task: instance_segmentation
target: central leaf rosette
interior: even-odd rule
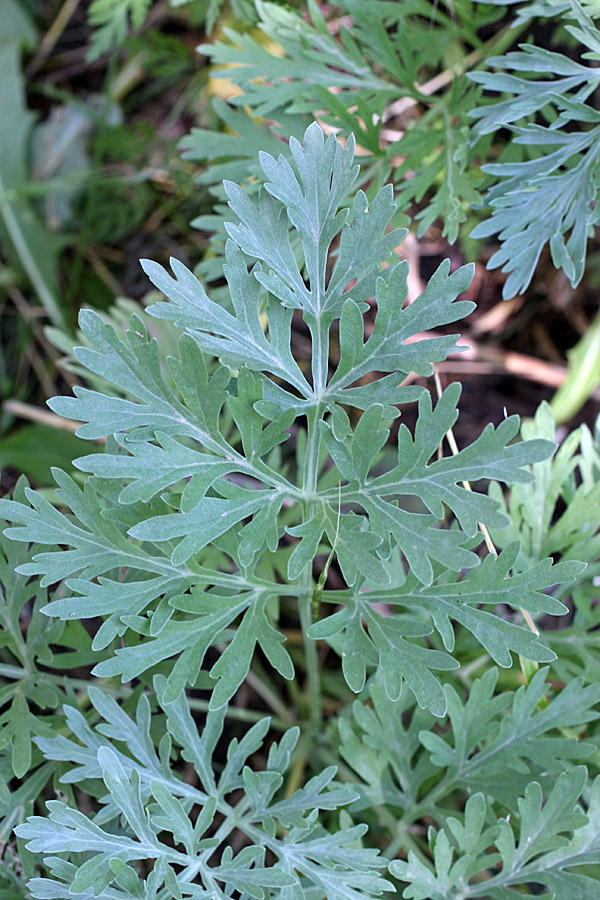
[[[239,185],[224,184],[232,213],[224,274],[230,291],[227,303],[212,301],[191,271],[173,260],[173,277],[155,262],[143,262],[145,272],[167,299],[149,310],[182,330],[178,358],[163,359],[139,318],[133,317],[127,343],[93,311],[83,311],[79,322],[86,345],[75,351],[79,362],[108,386],[103,390],[76,387],[72,398],[57,398],[49,404],[57,414],[84,422],[78,433],[86,439],[111,438],[106,453],[82,457],[74,464],[89,476],[83,491],[65,472],[56,475],[65,515],[35,493],[28,494],[32,506],[1,500],[11,538],[43,544],[68,544],[69,550],[36,553],[20,572],[43,576],[42,584],[66,581],[66,595],[45,607],[46,614],[63,618],[104,617],[93,647],[114,650],[93,672],[127,680],[176,655],[165,689],[168,703],[196,681],[210,646],[228,645],[209,673],[216,681],[210,706],[222,708],[247,675],[257,644],[273,667],[288,680],[295,674],[277,619],[281,608],[307,607],[314,598],[314,559],[333,548],[346,589],[319,592],[319,622],[303,621],[311,638],[328,640],[341,655],[346,679],[353,691],[362,691],[368,667],[382,663],[388,697],[397,698],[405,680],[421,705],[443,716],[447,700],[436,672],[454,668],[454,622],[469,630],[501,666],[511,665],[511,650],[538,662],[555,658],[532,633],[492,612],[500,603],[532,613],[562,614],[566,608],[544,591],[575,576],[579,564],[546,562],[510,578],[518,547],[507,547],[498,560],[479,557],[480,525],[498,529],[507,522],[496,499],[465,489],[465,481],[529,482],[529,466],[551,455],[554,445],[543,438],[511,443],[518,430],[517,416],[485,428],[478,439],[454,456],[438,459],[438,450],[458,417],[459,384],[450,385],[434,406],[426,388],[407,382],[410,375],[431,376],[434,365],[458,350],[458,334],[418,337],[466,316],[475,304],[457,298],[471,284],[472,265],[450,273],[449,261],[442,263],[418,298],[407,305],[408,264],[395,253],[407,232],[388,228],[396,212],[390,184],[371,199],[355,188],[354,139],[341,143],[312,124],[302,144],[289,140],[293,163],[261,153],[264,183],[255,204]],[[382,453],[402,404],[419,402],[415,432],[400,424],[395,465],[383,471]],[[292,351],[293,317],[301,319],[310,337],[310,359],[303,360]],[[365,330],[365,314],[374,306],[377,314]],[[126,631],[139,637],[117,646]]]

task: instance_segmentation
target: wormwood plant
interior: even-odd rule
[[[231,215],[225,274],[231,299],[227,308],[210,299],[194,275],[174,260],[171,275],[153,261],[142,266],[166,299],[150,311],[182,332],[177,356],[164,358],[141,318],[133,315],[126,344],[112,325],[90,310],[80,316],[84,345],[75,354],[94,384],[50,403],[57,413],[81,421],[80,437],[106,440],[106,452],[78,458],[79,480],[57,470],[55,495],[47,497],[20,486],[17,499],[0,501],[9,539],[25,543],[18,560],[7,540],[7,646],[22,661],[15,702],[29,722],[41,706],[62,707],[65,716],[41,716],[31,762],[21,763],[25,737],[15,729],[4,733],[24,785],[0,796],[4,818],[16,823],[52,774],[60,796],[16,828],[22,855],[33,874],[28,890],[36,898],[73,898],[359,900],[397,891],[417,900],[509,899],[539,885],[556,900],[589,899],[597,886],[600,851],[599,782],[588,786],[588,769],[596,767],[598,683],[586,684],[586,670],[565,682],[544,680],[556,657],[544,636],[521,622],[566,614],[567,584],[584,579],[581,562],[544,558],[537,541],[500,540],[511,528],[522,539],[535,522],[524,510],[535,501],[535,471],[552,478],[555,502],[578,463],[587,471],[586,498],[598,471],[590,434],[579,456],[572,440],[557,469],[548,460],[555,447],[546,409],[520,441],[516,416],[486,427],[470,446],[444,457],[445,436],[456,422],[460,385],[452,384],[435,400],[413,380],[456,349],[458,335],[422,336],[468,315],[474,304],[457,299],[471,281],[471,267],[440,266],[419,298],[407,306],[407,265],[394,254],[406,232],[386,228],[395,211],[390,185],[368,200],[356,191],[351,210],[341,205],[357,181],[353,138],[341,143],[314,124],[289,146],[293,163],[262,153],[263,184],[256,204],[235,183],[225,183]],[[98,659],[87,695],[73,677],[50,697],[40,698],[44,668],[54,666],[61,646],[72,651],[71,668]],[[277,716],[237,708],[234,697],[245,679]],[[34,594],[38,596],[26,643],[15,623]],[[520,687],[496,667],[510,669],[517,654],[528,677]],[[408,403],[419,407],[414,431],[398,420]],[[500,555],[484,551],[484,529],[499,535]],[[501,484],[521,490],[505,515]],[[298,623],[304,652],[285,642]],[[467,489],[481,481],[492,484],[487,495]]]

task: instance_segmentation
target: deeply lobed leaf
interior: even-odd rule
[[[226,637],[228,645],[209,673],[217,681],[210,706],[223,707],[245,678],[257,647],[285,679],[295,672],[268,598],[305,605],[313,592],[310,568],[325,536],[334,550],[350,592],[341,595],[344,610],[313,625],[308,634],[319,640],[344,632],[343,671],[352,690],[361,691],[369,665],[383,664],[387,694],[396,699],[405,680],[421,704],[442,716],[446,702],[437,672],[455,669],[456,660],[430,644],[429,614],[448,651],[454,648],[452,621],[468,629],[502,666],[511,664],[510,650],[543,662],[553,655],[525,629],[477,606],[507,601],[519,591],[519,608],[560,615],[563,605],[540,600],[540,591],[576,576],[577,566],[547,567],[505,581],[516,555],[481,562],[474,550],[481,522],[493,528],[505,524],[497,501],[464,488],[465,481],[529,482],[528,466],[549,456],[554,444],[539,438],[515,444],[516,418],[486,428],[476,441],[453,458],[433,459],[457,416],[459,386],[450,386],[434,407],[425,389],[401,384],[410,373],[427,374],[456,347],[457,335],[421,339],[419,334],[467,315],[473,304],[456,299],[471,283],[472,266],[453,271],[443,262],[418,298],[406,306],[407,264],[386,264],[400,237],[386,228],[394,207],[387,187],[370,202],[358,191],[350,218],[343,202],[357,177],[352,139],[342,144],[312,123],[303,142],[290,141],[291,161],[261,154],[265,185],[257,206],[239,187],[226,187],[239,223],[229,226],[227,276],[233,313],[209,298],[196,278],[179,263],[173,263],[174,279],[152,262],[145,269],[170,300],[150,310],[184,329],[177,357],[163,361],[141,318],[133,317],[126,342],[94,312],[83,311],[80,326],[88,344],[75,352],[79,363],[114,387],[109,392],[76,387],[75,397],[52,400],[55,412],[85,422],[78,431],[83,438],[116,437],[106,453],[78,458],[77,467],[91,474],[82,490],[66,473],[55,474],[67,515],[37,494],[27,493],[30,504],[0,500],[0,512],[15,524],[6,534],[17,540],[70,548],[39,553],[18,570],[25,575],[42,575],[42,585],[63,581],[71,593],[54,600],[43,611],[60,619],[105,617],[93,647],[112,651],[93,671],[100,677],[119,675],[126,681],[178,655],[168,677],[171,698],[196,681],[208,650]],[[419,398],[419,414],[414,435],[400,425],[397,465],[384,474],[376,467],[399,404]],[[385,602],[421,610],[413,619],[399,610],[384,618],[372,607],[379,594],[362,592],[363,583],[391,584],[389,556],[398,545],[411,573],[383,595]],[[301,311],[312,337],[311,380],[291,352],[291,310]],[[333,321],[339,317],[339,361],[331,376],[328,365]],[[305,459],[293,461],[291,432],[307,429]],[[268,558],[287,571],[287,580],[259,574]],[[364,341],[364,318],[371,296],[378,307],[374,325]],[[455,517],[453,528],[443,527],[448,509]],[[336,238],[340,245],[333,267],[329,262]],[[352,407],[364,411],[353,428]],[[333,465],[325,472],[322,448]],[[407,498],[417,498],[423,508],[408,505]],[[248,270],[246,256],[260,261]]]

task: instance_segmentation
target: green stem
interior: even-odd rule
[[[62,307],[52,288],[47,282],[29,245],[19,219],[10,203],[3,199],[0,203],[0,218],[4,220],[6,230],[23,267],[43,307],[51,321],[56,327],[66,330],[68,326]],[[0,194],[5,194],[7,189],[0,174]]]
[[[237,707],[230,704],[227,709],[226,714],[226,718],[254,724],[255,723],[262,720],[265,716],[264,712],[246,709]],[[270,727],[280,731],[286,731],[290,726],[290,718],[288,712],[286,719],[272,715],[270,717]],[[186,697],[190,709],[204,712],[208,712],[209,708],[209,701],[188,697]]]
[[[320,674],[316,642],[309,638],[307,633],[312,623],[312,601],[314,588],[311,562],[305,568],[301,578],[302,593],[298,598],[300,624],[302,629],[308,692],[309,719],[316,729],[320,724],[322,715]],[[304,520],[308,521],[312,515],[317,484],[320,444],[319,422],[321,417],[321,404],[319,401],[308,416],[307,443],[303,474],[304,510]]]
[[[429,813],[435,819],[439,818],[439,811],[437,808],[439,801],[453,791],[457,787],[460,782],[458,772],[451,775],[447,771],[442,779],[419,801],[410,808],[406,809],[402,818],[404,822],[408,825],[413,823]]]
[[[312,622],[311,606],[312,600],[312,576],[307,566],[309,580],[306,594],[299,599],[300,622],[303,633],[306,671],[308,688],[309,721],[317,728],[320,724],[322,716],[321,694],[319,665],[316,642],[307,636],[307,632]]]
[[[429,868],[431,867],[431,860],[427,854],[410,832],[409,827],[403,820],[399,820],[394,823],[385,822],[394,836],[392,840],[385,850],[384,855],[389,859],[395,859],[399,850],[410,851],[416,856],[422,864]],[[381,818],[390,812],[383,807],[377,809]]]
[[[294,719],[290,712],[279,698],[278,693],[269,686],[268,679],[262,667],[258,661],[254,660],[252,669],[247,673],[246,681],[249,685],[270,707],[279,717],[282,721],[287,722],[286,728],[293,724]]]

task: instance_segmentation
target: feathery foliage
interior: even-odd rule
[[[336,213],[357,175],[351,140],[343,146],[315,125],[307,129],[304,146],[291,141],[298,175],[284,158],[260,157],[266,183],[257,206],[233,183],[225,186],[238,223],[230,225],[226,268],[233,313],[210,300],[193,274],[174,260],[173,277],[155,263],[143,263],[148,276],[171,301],[152,310],[185,330],[177,357],[167,360],[173,386],[163,378],[157,345],[149,339],[140,318],[132,320],[127,346],[95,312],[82,312],[79,326],[93,348],[75,351],[79,362],[133,399],[75,387],[75,397],[54,399],[50,406],[61,415],[84,422],[78,434],[91,440],[117,434],[118,452],[79,458],[74,464],[93,475],[82,488],[63,471],[55,474],[62,511],[36,493],[25,491],[31,505],[1,500],[0,512],[15,524],[6,533],[17,540],[71,549],[36,553],[18,572],[42,577],[42,587],[65,579],[68,595],[52,601],[44,612],[64,620],[102,615],[105,621],[93,640],[95,650],[109,647],[128,631],[141,637],[130,646],[120,647],[93,670],[100,676],[120,675],[126,682],[168,658],[179,655],[167,682],[172,699],[196,679],[207,651],[225,630],[237,626],[226,651],[213,666],[212,709],[227,703],[244,679],[257,645],[284,679],[294,678],[293,664],[267,608],[274,596],[305,604],[312,560],[324,538],[333,546],[349,591],[334,596],[345,608],[315,622],[308,636],[326,639],[344,630],[344,674],[351,689],[362,690],[368,661],[384,663],[389,696],[398,697],[405,679],[422,705],[442,715],[446,706],[436,673],[457,666],[449,653],[425,646],[422,640],[435,626],[449,652],[454,646],[453,621],[465,624],[501,665],[511,665],[510,649],[539,662],[554,657],[529,632],[475,606],[502,602],[537,613],[561,614],[565,607],[543,590],[574,578],[578,563],[543,561],[526,574],[506,579],[517,553],[511,546],[499,559],[481,562],[474,551],[480,522],[495,528],[505,523],[496,500],[464,490],[463,481],[530,482],[526,466],[550,455],[554,444],[541,438],[509,445],[518,428],[515,416],[483,431],[479,439],[452,458],[432,459],[457,416],[458,384],[447,389],[434,408],[425,389],[400,384],[411,371],[426,374],[456,346],[456,335],[406,343],[421,331],[456,320],[472,307],[456,298],[470,283],[470,266],[451,273],[443,263],[418,299],[405,308],[407,266],[403,261],[380,271],[401,236],[384,230],[394,212],[390,192],[384,187],[369,206],[362,191],[356,195],[350,225],[346,208]],[[414,436],[401,424],[398,436],[398,464],[384,474],[372,469],[400,404],[419,397],[419,415]],[[300,311],[313,340],[310,382],[290,351],[292,311]],[[300,417],[307,422],[304,458],[281,471],[281,446]],[[339,362],[328,378],[329,343],[333,321],[339,320]],[[411,575],[389,571],[390,541],[401,548]],[[378,311],[370,337],[363,343],[363,315],[374,293]],[[296,229],[304,257],[301,269],[290,247],[289,224]],[[335,266],[327,277],[328,250],[336,235],[341,236]],[[383,616],[373,607],[384,600],[400,607],[400,615]],[[440,584],[440,574],[470,572],[453,585]],[[445,507],[455,515],[455,528],[433,527],[446,516]],[[222,363],[209,376],[203,352],[219,358]],[[365,410],[354,429],[345,409]],[[283,574],[283,583],[264,571],[266,560]],[[421,502],[419,512],[397,501],[410,496]],[[389,373],[367,384],[356,384],[372,372]],[[258,260],[249,272],[241,251]],[[296,539],[279,550],[284,532]],[[364,593],[365,581],[383,587]],[[113,573],[127,568],[125,580]]]
[[[239,742],[234,739],[228,746],[226,767],[216,776],[211,759],[223,727],[224,710],[209,713],[200,735],[183,697],[168,703],[166,680],[158,675],[155,681],[156,696],[166,718],[164,734],[157,752],[150,736],[151,711],[146,695],[139,697],[135,720],[126,715],[114,700],[93,688],[89,696],[104,724],[97,730],[91,729],[79,710],[66,707],[68,725],[78,743],[60,736],[39,743],[48,759],[75,761],[66,778],[69,783],[87,783],[91,779],[102,780],[102,808],[93,822],[61,801],[48,802],[49,818],[33,817],[16,831],[33,851],[86,853],[89,857],[79,867],[56,857],[49,863],[52,879],[35,879],[29,884],[33,897],[71,898],[90,895],[155,897],[162,888],[176,897],[229,898],[232,891],[261,900],[280,888],[290,896],[304,896],[303,885],[310,884],[330,898],[377,896],[392,885],[379,873],[386,863],[374,850],[351,847],[367,828],[362,825],[336,835],[327,832],[317,821],[318,810],[333,811],[355,799],[351,788],[334,783],[335,768],[330,767],[288,796],[277,798],[298,737],[298,728],[288,729],[279,742],[270,744],[265,771],[249,769],[245,761],[259,750],[269,728],[268,717],[253,725]],[[170,769],[171,743],[178,745],[180,757],[193,767],[196,784],[185,783]],[[154,859],[154,869],[145,881],[140,881],[132,861]],[[228,843],[236,833],[246,836],[245,846],[235,854]],[[265,862],[267,851],[276,862]],[[217,816],[218,828],[210,829]]]
[[[473,267],[439,266],[419,297],[407,305],[407,265],[393,254],[405,233],[388,227],[396,216],[391,187],[382,187],[370,200],[357,186],[353,137],[342,143],[313,123],[285,155],[261,154],[262,187],[250,195],[231,181],[224,184],[230,212],[226,258],[227,302],[211,299],[198,279],[175,259],[170,272],[147,260],[143,269],[165,298],[149,310],[160,323],[161,343],[149,337],[147,316],[132,316],[126,338],[119,324],[86,310],[79,316],[83,343],[74,354],[89,383],[50,403],[54,412],[80,422],[80,438],[105,441],[104,451],[78,457],[75,476],[56,470],[54,492],[35,492],[23,486],[0,506],[6,521],[5,604],[0,607],[14,687],[1,695],[17,712],[1,720],[0,773],[25,778],[0,793],[3,828],[14,828],[34,871],[28,887],[34,898],[322,900],[365,900],[399,888],[407,898],[484,896],[510,897],[513,886],[540,884],[558,899],[582,896],[597,879],[597,787],[585,788],[586,772],[596,766],[598,683],[590,684],[584,665],[563,685],[545,681],[562,633],[527,628],[566,614],[569,584],[589,598],[580,558],[592,560],[593,546],[566,537],[571,526],[551,516],[561,491],[590,498],[597,482],[598,450],[589,431],[563,445],[553,463],[553,426],[545,408],[519,439],[517,417],[505,418],[454,455],[444,456],[445,438],[457,420],[460,385],[451,385],[434,401],[415,376],[426,376],[457,347],[458,334],[424,335],[467,316],[473,304],[458,297],[469,287]],[[270,718],[236,706],[236,693],[248,680],[277,714]],[[91,666],[96,681],[84,695],[81,680],[47,678],[48,669]],[[528,516],[548,490],[547,510],[536,531]],[[326,684],[334,685],[335,713],[324,728]],[[518,656],[528,677],[518,689],[511,670]],[[423,820],[433,821],[428,844],[413,837]],[[41,791],[47,799],[47,815],[30,814]],[[483,537],[498,534],[499,555],[486,551]],[[290,628],[301,637],[304,654],[288,640]],[[577,464],[584,476],[580,488],[569,479]],[[304,697],[295,682],[299,669],[307,677]],[[416,404],[414,429],[401,421]],[[42,707],[65,710],[56,722]],[[201,731],[191,709],[206,713]],[[398,454],[385,453],[393,432]],[[292,700],[303,728],[293,727]]]

